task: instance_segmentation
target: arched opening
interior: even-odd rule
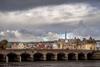
[[[52,53],[47,53],[46,56],[46,60],[49,61],[54,61],[55,59],[54,60],[55,55]]]
[[[68,56],[68,60],[76,60],[76,57],[74,53],[69,53]]]
[[[8,62],[18,62],[18,58],[16,54],[14,53],[10,53],[6,56],[8,56]]]
[[[87,60],[93,60],[93,53],[88,53],[87,56]]]
[[[5,60],[5,58],[3,54],[0,54],[0,62],[4,62]]]
[[[78,56],[78,60],[85,60],[85,54],[83,53],[79,53]]]
[[[36,53],[32,56],[34,56],[33,60],[36,61],[43,61],[43,54],[39,53]]]
[[[21,54],[21,61],[23,62],[27,62],[31,61],[31,59],[30,54],[26,53],[22,53],[24,54]]]
[[[57,60],[60,61],[64,61],[65,59],[65,54],[63,53],[58,53],[57,56]]]

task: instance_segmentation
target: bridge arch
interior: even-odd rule
[[[35,53],[33,56],[33,60],[36,61],[43,61],[43,54],[41,53]]]
[[[91,52],[92,53],[88,53],[87,56],[87,60],[93,60],[93,53]]]
[[[53,53],[47,53],[46,56],[46,60],[49,61],[54,61],[55,59],[54,60],[55,56]]]
[[[69,53],[68,56],[68,60],[76,60],[76,54],[74,53]]]
[[[57,60],[60,61],[64,61],[65,59],[65,53],[58,53],[57,56]]]
[[[0,62],[4,62],[5,60],[5,56],[2,54],[0,54]]]
[[[16,53],[9,53],[7,54],[8,58],[8,62],[18,62],[18,57]]]
[[[82,53],[78,53],[78,60],[85,60],[85,54],[81,52]]]
[[[19,56],[21,56],[21,61],[24,62],[29,62],[31,59],[31,55],[28,53],[23,53]]]

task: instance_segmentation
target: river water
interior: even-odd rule
[[[57,62],[59,61],[56,61],[52,62],[30,62],[16,63],[0,63],[0,67],[100,67],[100,61],[67,61],[59,62],[61,61]]]

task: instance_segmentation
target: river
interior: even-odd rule
[[[14,63],[0,63],[0,67],[100,67],[100,61],[60,61],[62,62],[58,61],[60,62],[56,61],[52,62],[53,61],[49,62],[43,62],[45,61],[41,62],[30,62],[16,63],[18,62]]]

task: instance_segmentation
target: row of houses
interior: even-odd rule
[[[90,37],[89,39],[82,38],[84,39],[82,40],[78,38],[71,39],[67,39],[67,42],[65,39],[61,39],[53,41],[49,41],[39,42],[11,42],[9,43],[9,47],[7,48],[14,49],[62,49],[75,50],[98,50],[100,47],[97,46],[98,42],[97,44],[96,40],[94,40],[94,39]]]
[[[51,42],[47,41],[49,42],[13,42],[9,43],[9,44],[8,48],[15,49],[28,49],[32,48],[35,49],[53,49],[54,48],[54,44],[58,45],[57,44],[57,43],[54,42],[56,41],[49,41]]]

